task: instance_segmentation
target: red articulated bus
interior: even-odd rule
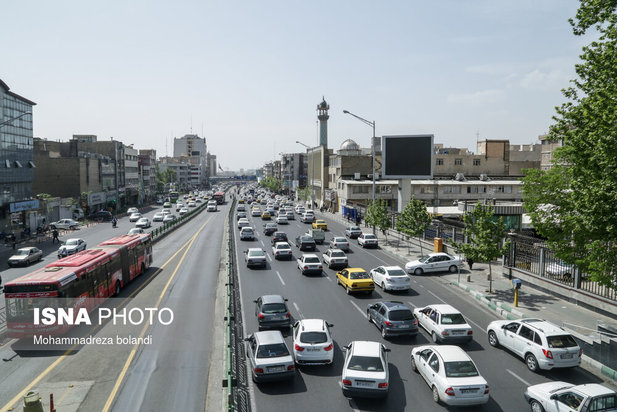
[[[34,325],[34,309],[65,304],[74,308],[86,307],[90,311],[110,297],[119,293],[121,289],[137,276],[148,269],[152,261],[152,242],[149,234],[138,234],[136,235],[123,235],[107,240],[95,248],[83,251],[46,265],[45,267],[6,283],[4,289],[7,314],[7,326],[8,336],[12,338],[21,338],[38,334],[58,335],[67,331],[71,327],[66,325]]]
[[[212,199],[217,201],[217,204],[224,204],[225,202],[225,192],[221,192],[216,192],[212,197]]]

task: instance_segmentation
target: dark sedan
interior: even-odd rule
[[[269,236],[276,232],[277,230],[278,229],[276,224],[274,223],[268,223],[263,226],[264,227],[263,232],[266,236]]]
[[[296,246],[302,251],[303,250],[309,250],[314,251],[316,248],[316,244],[314,239],[310,236],[302,235],[303,236],[298,236],[295,241]]]
[[[288,242],[288,238],[286,233],[277,231],[278,232],[274,232],[271,239],[271,244],[273,245],[278,242]]]

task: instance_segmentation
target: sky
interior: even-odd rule
[[[512,144],[538,143],[537,136],[548,131],[557,106],[566,101],[561,92],[575,76],[574,68],[582,49],[592,39],[574,36],[568,22],[580,4],[575,0],[383,0],[279,0],[163,1],[121,0],[95,1],[34,0],[5,2],[2,6],[0,77],[12,91],[34,101],[34,137],[66,141],[74,134],[96,134],[99,140],[116,139],[140,149],[156,149],[159,156],[173,155],[173,138],[192,133],[206,138],[208,148],[225,170],[257,168],[285,153],[305,151],[296,141],[317,146],[318,135],[316,107],[324,97],[329,104],[328,145],[335,150],[349,137],[364,147],[369,147],[372,128],[342,112],[346,110],[376,123],[376,135],[433,133],[435,143],[475,150],[477,139],[509,139]]]

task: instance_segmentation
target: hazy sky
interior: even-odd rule
[[[159,155],[173,154],[172,138],[192,132],[206,137],[208,147],[225,169],[256,168],[286,152],[304,151],[296,140],[312,145],[317,143],[316,107],[324,95],[330,106],[329,147],[337,149],[343,140],[351,137],[364,147],[370,144],[371,128],[341,112],[345,109],[377,123],[377,135],[435,133],[435,142],[449,146],[475,148],[477,131],[482,138],[509,139],[513,143],[535,143],[538,135],[547,131],[556,106],[565,100],[559,91],[573,78],[581,47],[591,39],[573,37],[567,18],[573,17],[580,2],[573,0],[438,0],[430,1],[300,0],[152,1],[118,0],[108,1],[5,1],[2,3],[0,78],[15,92],[38,103],[34,110],[34,136],[66,141],[74,134],[95,134],[103,141],[111,136],[137,148],[155,148]]]

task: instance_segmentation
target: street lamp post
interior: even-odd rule
[[[314,202],[315,204],[314,180],[314,150],[311,157],[311,210],[313,207]],[[307,153],[308,153],[308,149],[312,149],[309,146],[299,141],[296,141],[296,143],[301,145],[305,147],[307,149]]]
[[[33,113],[29,112],[26,112],[22,113],[17,116],[11,118],[5,121],[0,123],[0,127],[3,126],[7,125],[20,118],[26,115],[30,115]]]

